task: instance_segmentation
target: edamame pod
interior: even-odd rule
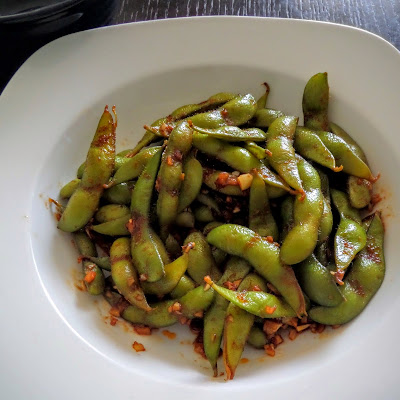
[[[306,199],[302,199],[302,195],[297,195],[294,204],[293,214],[294,220],[293,228],[289,231],[282,243],[280,255],[283,262],[290,265],[299,263],[308,257],[313,251],[317,243],[319,231],[319,227],[323,211],[323,196],[321,190],[321,185],[319,176],[317,172],[309,163],[299,156],[296,156],[298,160],[298,170],[302,181]]]
[[[367,233],[367,243],[363,250],[357,255],[351,269],[346,277],[343,285],[339,289],[345,300],[336,307],[315,307],[310,310],[310,317],[316,322],[328,325],[335,325],[347,323],[361,313],[373,297],[381,285],[383,281],[385,273],[385,263],[383,250],[384,228],[379,213],[375,213]]]
[[[104,206],[103,206],[98,209],[95,214],[94,217],[97,222],[102,223],[114,220],[130,214],[130,211],[128,207],[124,205],[116,204],[109,204]]]
[[[257,110],[262,109],[264,109],[266,106],[267,100],[270,90],[268,83],[264,82],[263,84],[265,88],[265,92],[257,101]]]
[[[323,210],[319,228],[318,241],[319,244],[328,240],[328,239],[333,227],[333,217],[331,207],[330,197],[329,180],[326,174],[319,170],[317,170],[320,178],[321,184],[321,189],[323,197]]]
[[[95,134],[90,146],[85,164],[85,168],[80,185],[74,192],[69,201],[58,223],[58,228],[67,232],[74,232],[84,227],[94,214],[98,206],[103,190],[103,186],[109,179],[114,168],[115,148],[115,132],[116,126],[110,113],[106,107],[100,120]]]
[[[231,303],[227,308],[224,327],[224,334],[223,357],[227,379],[233,379],[236,370],[255,319],[255,316]],[[257,274],[249,274],[243,279],[238,288],[239,293],[251,291],[255,288],[266,291],[266,286],[262,279]]]
[[[214,95],[208,98],[208,99],[197,104],[190,104],[180,107],[172,112],[167,118],[172,121],[176,121],[181,119],[186,118],[194,114],[210,108],[214,108],[224,104],[232,100],[237,97],[237,94],[232,93],[228,92],[222,92]]]
[[[297,127],[294,139],[294,147],[299,154],[305,158],[311,160],[336,172],[339,172],[342,168],[336,166],[336,161],[333,155],[325,145],[319,136],[313,130],[302,127]]]
[[[157,235],[151,231],[149,224],[149,215],[151,199],[161,157],[161,150],[159,150],[148,163],[139,178],[132,193],[131,206],[132,220],[131,231],[131,254],[138,272],[141,280],[146,280],[150,282],[154,282],[160,279],[164,276],[164,264],[153,237]]]
[[[115,285],[120,294],[131,304],[146,311],[150,311],[151,308],[148,304],[139,282],[138,276],[131,259],[130,252],[130,240],[127,238],[120,238],[114,241],[110,249],[111,273],[112,278]]]
[[[183,275],[179,281],[176,287],[172,290],[170,294],[171,298],[176,299],[181,297],[187,293],[195,288],[196,286],[193,280],[186,275]]]
[[[175,314],[169,312],[169,310],[172,306],[176,300],[167,300],[155,304],[151,304],[151,311],[145,311],[135,306],[129,306],[125,308],[121,314],[122,318],[134,324],[142,324],[151,327],[156,328],[160,328],[170,326],[174,324],[178,321],[178,316]]]
[[[328,269],[321,264],[313,254],[296,267],[296,275],[302,288],[308,297],[314,302],[320,305],[328,307],[332,307],[336,306],[342,302],[343,298],[335,282],[334,278]]]
[[[161,230],[161,237],[163,237],[164,232],[175,219],[178,213],[179,201],[179,195],[182,184],[183,160],[191,149],[193,132],[187,122],[181,122],[175,127],[171,133],[166,147],[164,151],[157,179],[158,194],[157,203],[157,213]]]
[[[194,216],[196,221],[203,223],[207,223],[211,222],[215,220],[212,210],[208,207],[203,205],[198,207],[194,210]]]
[[[328,76],[325,71],[324,73],[318,73],[311,77],[307,83],[304,90],[302,103],[304,118],[304,124],[307,128],[327,131],[329,126],[328,115],[329,93]]]
[[[245,142],[243,146],[247,150],[252,154],[258,159],[260,160],[264,160],[267,156],[267,150],[264,148],[258,145],[254,142],[250,141],[246,142]]]
[[[287,235],[294,225],[294,219],[293,215],[294,209],[294,200],[295,200],[293,196],[286,196],[282,202],[281,204],[280,213],[282,225],[281,228],[281,241],[284,241],[287,236]]]
[[[81,181],[82,180],[77,178],[72,180],[63,186],[60,190],[60,197],[65,199],[69,199],[75,191],[80,185]]]
[[[176,287],[186,271],[187,267],[188,267],[189,257],[188,253],[185,253],[169,264],[165,265],[164,269],[165,273],[164,277],[156,282],[148,283],[150,282],[142,282],[142,287],[145,293],[157,295],[164,295],[170,293]]]
[[[257,104],[253,96],[249,94],[244,95],[240,95],[226,103],[220,108],[216,110],[203,113],[200,113],[190,117],[190,119],[194,125],[204,128],[209,128],[211,129],[220,127],[226,125],[239,126],[244,124],[250,120],[254,115],[257,109]]]
[[[212,255],[211,249],[206,239],[202,233],[197,231],[188,235],[184,242],[184,245],[187,245],[192,242],[195,244],[191,251],[189,253],[189,263],[187,271],[190,277],[198,284],[202,284],[204,276],[210,275],[212,267],[213,268],[217,269],[214,259]]]
[[[105,284],[105,280],[104,275],[101,269],[93,262],[83,258],[82,263],[82,268],[84,276],[83,280],[85,284],[87,291],[92,295],[99,295],[104,292]],[[76,232],[73,236],[80,255],[86,257],[93,257],[97,256],[97,251],[95,246],[85,232]]]
[[[296,313],[285,300],[281,299],[274,295],[263,291],[255,290],[233,291],[217,285],[208,276],[205,280],[215,291],[236,306],[249,313],[264,318],[272,318],[295,317]]]
[[[217,360],[219,355],[226,313],[229,303],[230,302],[221,296],[215,296],[213,303],[205,315],[204,320],[203,343],[206,356],[212,367],[214,372],[214,376],[217,376]],[[232,284],[241,280],[248,274],[251,268],[250,264],[246,261],[238,257],[231,257],[227,263],[225,271],[218,283],[222,285],[228,282]]]
[[[338,283],[343,285],[342,280],[344,272],[353,260],[357,253],[361,251],[365,247],[367,238],[365,231],[361,224],[361,218],[357,209],[354,208],[350,205],[346,194],[335,189],[331,189],[331,193],[332,201],[339,213],[340,217],[340,222],[334,237],[334,247],[336,270],[336,278]]]
[[[290,190],[287,184],[278,176],[271,171],[259,160],[255,157],[247,150],[242,147],[236,146],[218,139],[210,138],[205,135],[196,132],[193,136],[193,145],[201,151],[207,154],[211,155],[224,162],[231,167],[236,170],[243,173],[249,173],[256,169],[257,171],[267,184],[289,191]]]
[[[131,214],[128,214],[113,220],[108,221],[100,224],[90,226],[90,229],[96,232],[104,235],[113,236],[129,236],[130,233],[127,227],[128,222],[131,218]]]
[[[293,147],[293,139],[296,129],[298,118],[286,116],[277,119],[272,123],[268,130],[266,146],[267,150],[269,150],[271,154],[268,159],[269,163],[289,185],[300,193],[303,193],[302,181],[300,177],[295,156],[295,151]]]
[[[335,158],[337,165],[342,165],[345,173],[369,180],[375,180],[368,166],[353,150],[345,141],[338,136],[330,132],[322,131],[314,131],[319,137]]]
[[[258,128],[254,128],[242,129],[236,126],[223,126],[218,128],[210,129],[203,128],[193,125],[193,129],[197,132],[208,135],[208,136],[231,142],[252,141],[265,141],[266,137],[266,133]]]
[[[214,291],[210,288],[206,291],[203,285],[201,285],[190,291],[180,298],[179,302],[181,306],[180,311],[186,318],[192,319],[197,317],[209,308],[214,298]]]
[[[284,113],[280,111],[272,109],[258,109],[255,114],[253,118],[251,119],[250,124],[256,127],[261,128],[267,128],[278,118],[284,116]]]
[[[366,207],[370,204],[371,200],[372,183],[365,179],[360,178],[353,176],[349,176],[347,180],[347,191],[349,198],[350,203],[352,207],[360,209]]]
[[[131,181],[132,182],[127,182],[116,185],[108,189],[104,190],[103,194],[103,198],[109,202],[113,204],[122,204],[129,205],[131,201],[131,195],[135,182]]]
[[[298,316],[306,314],[304,297],[296,278],[292,269],[281,262],[279,247],[258,235],[253,231],[243,226],[232,224],[225,224],[212,230],[207,237],[207,241],[211,244],[221,249],[229,254],[242,257],[248,261],[256,270],[256,271],[274,286],[291,306]]]
[[[262,178],[259,177],[258,174],[254,174],[252,183],[250,188],[249,205],[249,228],[257,233],[261,236],[271,236],[277,242],[279,238],[279,233],[278,228],[270,208],[268,195],[265,183]]]
[[[112,178],[111,181],[106,184],[106,188],[109,188],[118,184],[125,182],[130,181],[136,178],[141,174],[147,163],[161,148],[160,146],[156,146],[141,150],[138,154],[133,157],[128,159],[116,172]]]
[[[183,169],[184,179],[182,183],[181,189],[179,193],[178,212],[182,211],[186,208],[190,206],[200,192],[201,187],[203,178],[203,170],[201,165],[199,161],[198,161],[191,152],[184,161],[183,165]]]
[[[262,329],[254,325],[253,326],[250,331],[247,341],[248,344],[258,349],[263,349],[266,344],[268,343],[268,339],[267,336]]]

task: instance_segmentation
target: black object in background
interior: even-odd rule
[[[108,25],[112,19],[115,8],[116,0],[8,0],[0,2],[0,38],[2,45],[2,54],[0,66],[0,93],[23,62],[38,49],[47,43],[59,37],[75,32],[100,26]]]

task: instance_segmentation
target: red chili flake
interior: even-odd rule
[[[142,346],[144,345],[136,341],[132,344],[133,349],[137,352],[145,351],[146,350],[144,346]]]
[[[270,307],[271,306],[266,306],[265,308],[265,312],[268,314],[273,314],[275,311],[277,307],[276,306]]]
[[[85,276],[84,279],[85,282],[87,283],[91,283],[96,277],[96,272],[94,271],[88,271]]]

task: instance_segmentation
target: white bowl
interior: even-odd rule
[[[121,399],[160,395],[177,399],[257,396],[261,394],[276,399],[307,395],[307,399],[332,398],[377,397],[394,398],[400,395],[394,371],[400,352],[397,340],[400,277],[397,273],[400,197],[396,177],[399,170],[398,109],[400,102],[400,54],[395,48],[377,36],[357,29],[333,24],[293,20],[228,17],[202,17],[130,24],[77,33],[52,42],[33,55],[15,75],[0,98],[0,116],[2,135],[1,157],[3,168],[2,224],[1,237],[3,261],[1,301],[0,364],[5,373],[0,375],[0,382],[5,398],[70,398],[74,396],[101,399]],[[119,122],[117,133],[118,150],[132,146],[143,134],[142,126],[183,104],[200,101],[221,90],[262,95],[261,83],[267,81],[272,89],[267,105],[301,117],[301,100],[305,83],[314,73],[327,71],[331,90],[330,117],[349,132],[364,148],[374,173],[382,173],[376,188],[384,199],[379,205],[385,220],[387,273],[382,287],[363,313],[347,326],[318,335],[305,334],[280,346],[275,359],[250,349],[245,355],[251,361],[240,366],[233,381],[225,384],[223,378],[213,379],[209,364],[193,352],[191,343],[195,337],[181,326],[169,328],[179,334],[173,341],[159,332],[149,337],[137,336],[127,324],[110,326],[104,301],[77,290],[73,285],[80,270],[70,236],[58,231],[47,198],[57,196],[60,186],[74,177],[76,169],[84,158],[104,105],[116,104]],[[136,340],[144,344],[147,352],[136,353],[130,345]]]

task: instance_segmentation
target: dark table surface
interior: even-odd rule
[[[379,35],[400,49],[400,0],[394,0],[185,0],[147,0],[143,1],[133,0],[84,0],[92,3],[87,9],[86,15],[90,17],[82,18],[78,22],[52,32],[30,33],[32,28],[29,24],[0,24],[0,36],[5,47],[0,65],[0,92],[21,64],[37,49],[49,41],[68,33],[100,26],[158,19],[194,16],[223,15],[251,16],[291,18],[326,21],[349,25],[364,29]]]

